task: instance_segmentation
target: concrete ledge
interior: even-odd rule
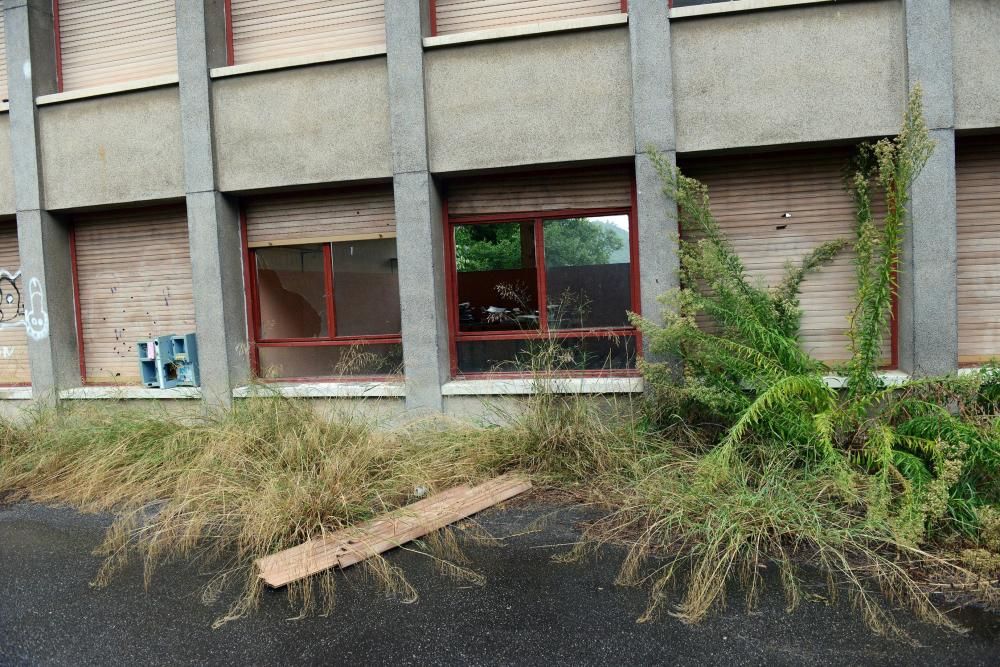
[[[733,0],[728,2],[708,4],[688,7],[672,8],[669,15],[671,20],[718,14],[782,8],[791,6],[830,3],[838,0]]]
[[[478,42],[502,40],[549,33],[569,31],[628,24],[628,15],[623,13],[603,16],[540,22],[501,28],[466,32],[447,35],[423,38],[423,47],[431,48]]]
[[[958,369],[957,373],[959,376],[976,374],[980,373],[984,371],[984,367],[980,366],[974,366],[970,367],[962,367]],[[991,377],[1000,374],[1000,370],[996,370],[991,373]]]
[[[214,79],[251,73],[298,67],[324,63],[386,55],[386,45],[380,45],[338,50],[301,56],[296,56],[214,68],[210,70],[210,77]]]
[[[180,387],[172,389],[158,389],[134,386],[84,386],[61,391],[59,397],[64,400],[147,400],[170,399],[200,399],[202,395],[201,389],[196,387]]]
[[[880,379],[888,386],[894,386],[903,384],[911,379],[909,375],[901,371],[888,371],[879,373]],[[847,387],[847,378],[843,376],[833,375],[823,377],[828,387],[836,389],[841,389]]]
[[[33,396],[31,387],[0,387],[0,400],[31,400]]]
[[[405,389],[403,383],[389,382],[318,382],[314,383],[269,383],[237,387],[233,392],[234,398],[281,396],[288,398],[370,398],[405,397]]]
[[[442,395],[447,396],[527,395],[536,394],[539,389],[560,394],[603,394],[640,393],[644,390],[642,377],[609,377],[607,378],[554,378],[550,379],[534,378],[508,378],[457,380],[446,383],[442,388]]]
[[[9,112],[9,102],[0,102],[0,112]]]
[[[36,104],[40,106],[65,102],[80,99],[110,95],[178,84],[178,76],[173,74],[150,78],[69,91],[40,96],[36,98]]]

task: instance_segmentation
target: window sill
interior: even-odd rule
[[[36,105],[41,106],[94,97],[98,97],[174,85],[178,85],[178,75],[170,74],[150,78],[87,88],[40,96],[35,99]]]
[[[628,24],[628,15],[623,13],[611,15],[540,22],[508,27],[466,32],[423,38],[423,47],[431,48],[471,43],[501,40],[544,34],[588,29],[593,28]]]
[[[9,102],[0,102],[0,113],[5,112],[9,112]]]
[[[201,389],[197,387],[179,387],[171,389],[161,389],[133,386],[85,386],[60,391],[59,398],[65,400],[148,400],[171,399],[200,399],[202,395]]]
[[[402,382],[315,382],[311,383],[271,383],[239,387],[233,390],[233,398],[266,397],[280,396],[288,398],[396,398],[405,396],[405,388]]]
[[[210,77],[214,79],[251,73],[284,69],[332,62],[386,55],[386,45],[377,45],[312,54],[260,61],[210,69]]]
[[[799,5],[822,4],[839,1],[837,0],[733,0],[727,2],[675,8],[670,9],[669,16],[671,20],[690,18],[711,15],[772,9],[777,9]]]
[[[640,393],[644,390],[642,377],[608,377],[592,378],[526,378],[453,380],[443,385],[441,393],[445,396],[528,395],[536,394],[540,388],[558,394],[623,394]]]
[[[888,386],[894,386],[903,384],[911,379],[907,373],[900,371],[885,371],[878,374],[879,378]],[[843,376],[835,375],[824,376],[825,383],[830,387],[834,389],[844,389],[847,385],[847,378]]]
[[[31,387],[23,387],[11,386],[9,387],[0,387],[0,400],[31,400],[33,397]]]
[[[958,376],[978,374],[984,371],[985,366],[978,364],[977,365],[960,367],[957,372]]]

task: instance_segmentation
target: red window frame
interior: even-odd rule
[[[437,0],[429,0],[429,14],[430,36],[437,36]],[[621,13],[628,13],[628,0],[620,0]]]
[[[334,296],[334,275],[331,242],[323,242],[325,287],[328,329],[328,336],[309,338],[282,338],[264,339],[262,334],[256,276],[257,272],[255,249],[249,247],[245,209],[240,208],[240,226],[244,257],[244,278],[248,324],[248,336],[250,363],[253,374],[264,382],[342,381],[347,382],[370,381],[383,381],[397,377],[388,375],[319,376],[268,378],[260,378],[260,348],[321,347],[387,344],[402,344],[402,334],[349,336],[336,337],[336,326]]]
[[[225,34],[226,44],[226,48],[227,66],[235,65],[234,39],[232,13],[232,0],[224,0],[224,7]]]
[[[459,332],[458,295],[458,274],[455,253],[455,229],[460,226],[475,224],[533,223],[537,289],[539,305],[546,303],[546,286],[543,225],[544,221],[591,216],[627,215],[629,222],[630,289],[632,312],[641,315],[636,187],[634,177],[630,186],[630,207],[564,209],[497,214],[462,216],[450,216],[447,199],[442,202],[444,224],[447,280],[448,322],[451,376],[456,379],[484,377],[531,377],[529,372],[462,372],[458,367],[458,343],[474,341],[534,340],[552,337],[577,339],[583,338],[629,337],[634,339],[637,358],[642,356],[642,334],[633,326],[548,330],[545,308],[540,308],[539,329],[530,331],[474,332]],[[596,370],[566,371],[567,375],[577,377],[638,376],[638,369],[602,369]]]

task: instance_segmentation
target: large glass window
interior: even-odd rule
[[[363,240],[254,248],[250,250],[255,334],[253,356],[258,373],[264,378],[287,378],[394,375],[402,372],[400,310],[395,239]]]
[[[628,320],[628,312],[634,309],[630,213],[610,213],[598,215],[544,216],[490,220],[451,219],[454,280],[451,303],[455,342],[453,370],[457,373],[521,372],[542,370],[595,371],[634,368],[636,356],[635,333]]]

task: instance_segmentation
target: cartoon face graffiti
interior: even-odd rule
[[[22,301],[19,284],[21,274],[20,270],[13,274],[4,269],[0,269],[0,323],[14,322],[24,315],[24,305]]]
[[[40,281],[36,277],[32,277],[28,284],[28,309],[25,314],[25,325],[28,335],[35,340],[44,340],[49,334],[49,321],[45,304],[45,300]]]

